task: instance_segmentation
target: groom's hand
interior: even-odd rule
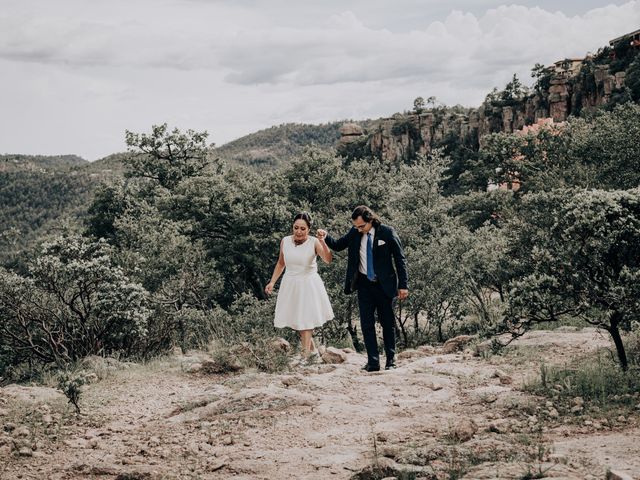
[[[406,289],[399,289],[398,292],[398,299],[401,300],[405,300],[408,296],[408,290]]]
[[[323,241],[324,241],[328,234],[326,230],[322,229],[318,229],[316,233],[318,240]]]

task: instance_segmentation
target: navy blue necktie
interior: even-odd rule
[[[372,239],[370,233],[367,233],[367,244],[366,248],[367,256],[367,278],[371,281],[375,281],[375,275],[373,263]]]

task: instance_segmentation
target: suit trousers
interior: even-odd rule
[[[363,273],[358,273],[357,293],[359,308],[361,327],[367,353],[369,365],[376,366],[380,364],[379,353],[376,333],[375,328],[375,316],[376,310],[382,327],[385,353],[387,361],[394,358],[396,342],[395,335],[395,319],[393,311],[393,299],[386,295],[378,281],[370,281]]]

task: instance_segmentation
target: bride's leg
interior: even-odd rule
[[[303,356],[306,357],[311,353],[312,338],[312,334],[313,330],[301,330],[299,332],[301,343]]]

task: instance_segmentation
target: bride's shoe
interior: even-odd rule
[[[309,353],[306,358],[303,362],[303,364],[308,365],[312,365],[317,364],[322,362],[321,358],[317,350],[316,350]]]

